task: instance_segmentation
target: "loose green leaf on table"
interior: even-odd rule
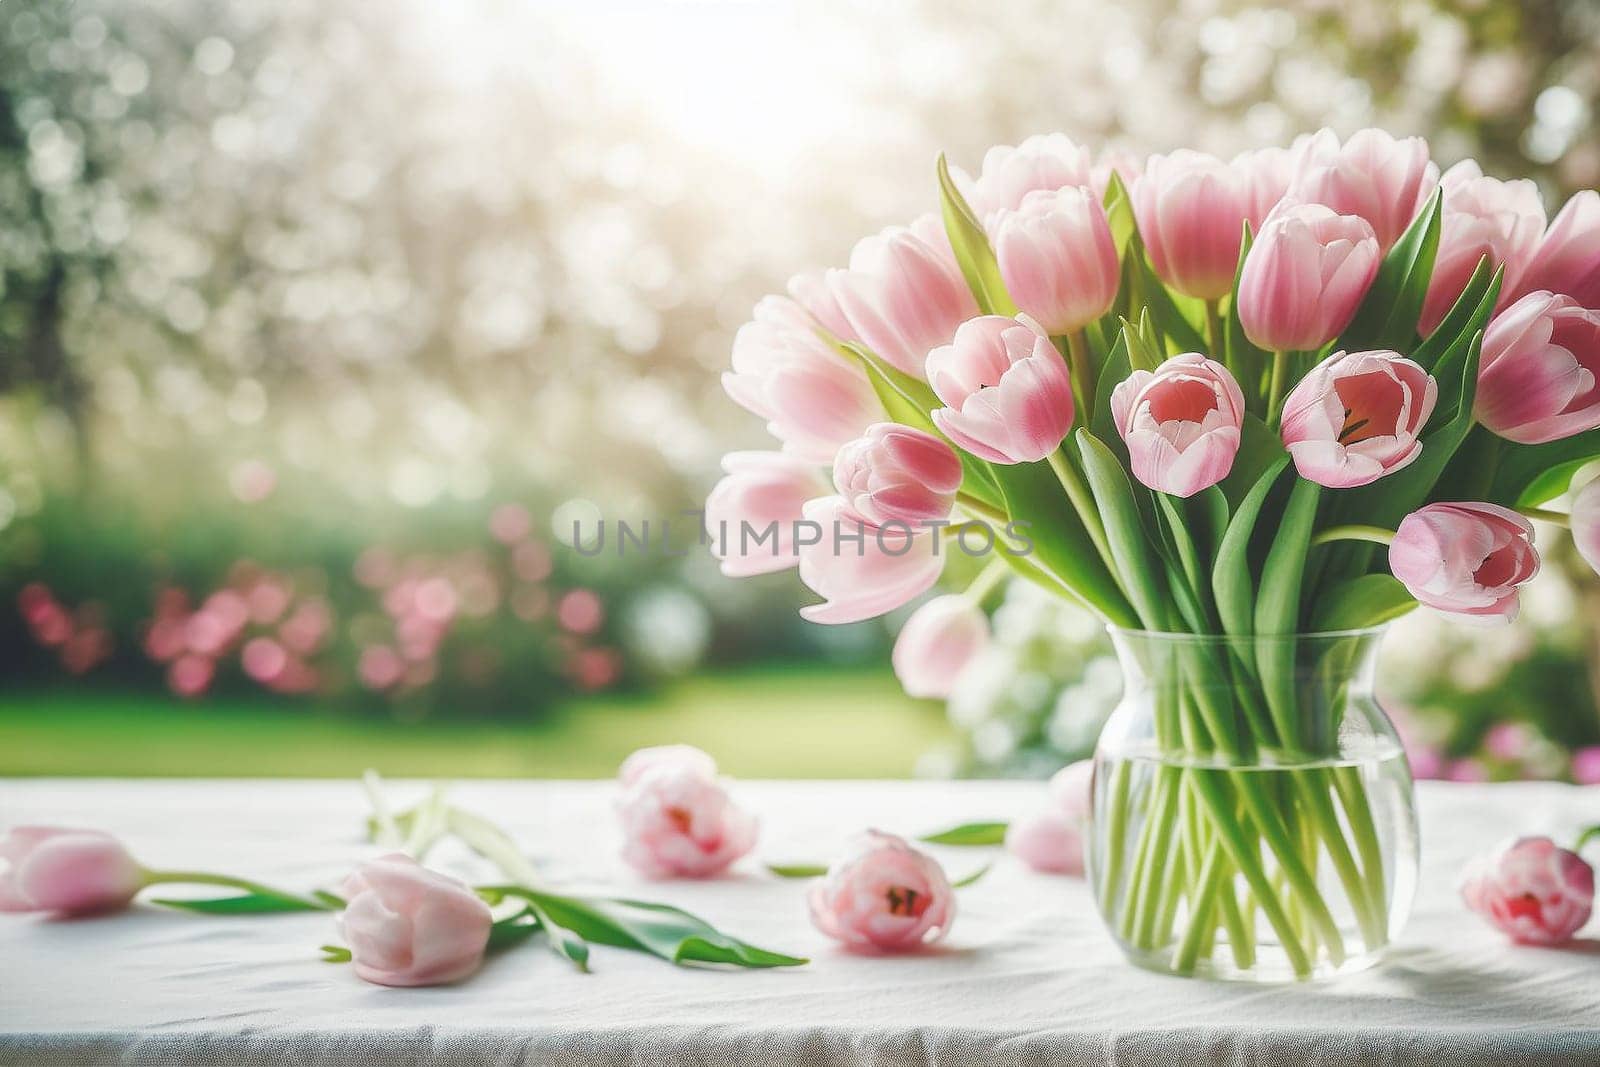
[[[340,905],[332,904],[329,900],[266,892],[251,892],[216,898],[189,899],[175,898],[153,898],[149,903],[176,909],[216,915],[236,915],[337,910]],[[339,899],[328,894],[334,900]]]
[[[951,882],[951,887],[955,889],[965,888],[975,884],[989,873],[993,867],[993,863],[982,866],[968,874]]]
[[[766,871],[778,877],[789,879],[806,879],[819,877],[827,873],[828,868],[824,865],[808,864],[765,864]]]
[[[962,824],[921,836],[919,840],[927,843],[954,846],[986,846],[1002,844],[1009,824],[1003,821],[981,821]]]
[[[322,954],[322,961],[329,963],[349,963],[353,957],[351,950],[345,946],[329,944],[319,946],[319,950]]]

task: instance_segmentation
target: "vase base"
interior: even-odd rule
[[[1182,970],[1176,966],[1177,945],[1150,951],[1135,950],[1126,945],[1119,945],[1126,959],[1141,969],[1170,976],[1220,982],[1255,984],[1286,984],[1334,979],[1369,969],[1381,961],[1386,947],[1349,956],[1337,964],[1324,957],[1317,960],[1306,974],[1297,974],[1275,945],[1265,944],[1258,947],[1258,953],[1265,953],[1246,967],[1237,962],[1225,939],[1219,939],[1212,957],[1196,961],[1190,969]]]

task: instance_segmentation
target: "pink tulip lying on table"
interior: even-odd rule
[[[27,826],[13,828],[0,839],[0,912],[45,912],[74,915],[116,910],[127,906],[138,891],[147,884],[145,871],[115,838],[99,831],[48,827]]]
[[[625,761],[621,773],[623,792],[617,808],[624,839],[623,858],[644,875],[661,878],[703,878],[718,875],[755,846],[757,821],[732,801],[710,757],[696,748],[678,745],[642,750]]]
[[[1093,762],[1085,759],[1071,764],[1054,774],[1048,786],[1049,804],[1015,821],[1008,827],[1005,840],[1006,848],[1031,868],[1039,872],[1082,875],[1085,868],[1084,850],[1087,837]]]
[[[341,885],[347,903],[338,923],[348,944],[355,973],[362,979],[380,985],[406,987],[437,985],[456,981],[476,971],[483,961],[493,920],[488,905],[466,884],[423,867],[408,855],[392,854],[363,863]]]
[[[938,862],[895,835],[873,830],[860,835],[847,855],[830,866],[826,875],[811,886],[808,899],[812,921],[820,931],[854,949],[892,952],[914,950],[942,939],[948,932],[957,908],[953,889]]]
[[[1589,921],[1595,889],[1594,871],[1576,852],[1558,847],[1547,836],[1522,837],[1495,853],[1475,860],[1464,872],[1459,890],[1465,904],[1515,941],[1528,944],[1555,945],[1567,942]]]

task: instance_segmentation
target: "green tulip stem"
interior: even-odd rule
[[[1600,839],[1600,824],[1595,824],[1581,831],[1574,844],[1572,851],[1579,852],[1592,840]]]
[[[1519,513],[1525,517],[1547,523],[1562,528],[1570,528],[1571,518],[1569,514],[1536,507],[1520,507],[1515,509]]]
[[[1081,477],[1060,448],[1048,454],[1047,460],[1084,525],[1099,555],[1118,586],[1127,596],[1120,571],[1111,552],[1100,512]]]
[[[1387,546],[1394,541],[1395,531],[1371,525],[1350,524],[1331,527],[1317,533],[1311,539],[1310,544],[1314,546],[1323,545],[1340,540],[1363,541]]]
[[[1272,356],[1272,364],[1267,401],[1267,424],[1274,429],[1278,427],[1282,407],[1287,389],[1288,367],[1292,353],[1288,351],[1273,351]]]
[[[250,895],[280,898],[299,902],[313,910],[339,910],[332,894],[322,897],[282,889],[251,880],[217,873],[179,870],[146,870],[142,872],[142,888],[167,884],[206,885],[236,889]]]
[[[982,607],[983,602],[1009,575],[1011,568],[1005,561],[999,559],[989,562],[967,588],[964,594],[975,606]]]

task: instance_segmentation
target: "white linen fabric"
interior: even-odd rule
[[[479,975],[452,987],[404,991],[364,985],[344,966],[319,962],[316,946],[338,939],[330,915],[206,917],[141,905],[123,915],[68,921],[0,914],[0,1064],[394,1065],[873,1064],[1600,1065],[1600,922],[1574,948],[1516,948],[1463,909],[1453,883],[1467,857],[1514,833],[1548,832],[1563,838],[1600,816],[1600,789],[1543,784],[1421,786],[1424,857],[1419,898],[1407,931],[1379,969],[1327,983],[1265,988],[1162,977],[1127,965],[1102,929],[1083,881],[1035,874],[990,849],[935,849],[954,878],[998,858],[994,871],[961,894],[951,938],[922,955],[872,958],[839,951],[808,924],[802,883],[773,879],[750,857],[730,877],[704,882],[644,882],[619,864],[610,782],[471,782],[455,788],[456,802],[497,818],[521,840],[555,887],[653,898],[679,905],[752,942],[812,958],[805,968],[754,972],[678,968],[639,954],[596,946],[588,976],[531,942],[491,959]],[[0,781],[0,822],[98,826],[122,836],[147,866],[214,869],[297,887],[335,886],[353,862],[376,851],[359,834],[366,807],[358,785],[340,782]],[[1045,801],[1041,783],[739,782],[735,793],[763,822],[759,857],[772,862],[824,862],[852,832],[869,824],[912,835],[963,820],[1013,817]],[[492,877],[479,860],[454,847],[438,849],[430,862],[472,880]],[[422,795],[418,784],[395,784],[397,802]]]

